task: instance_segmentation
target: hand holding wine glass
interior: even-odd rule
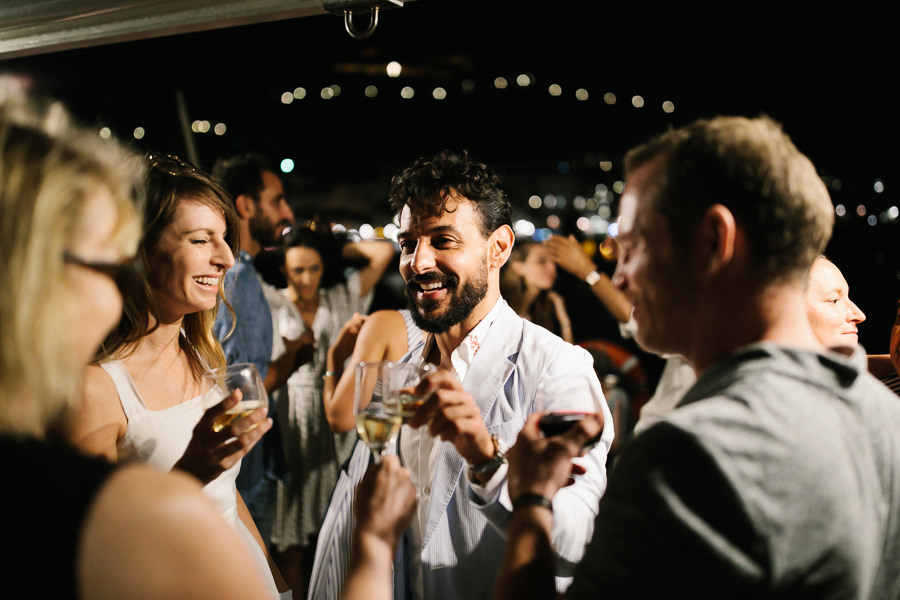
[[[422,403],[413,410],[406,424],[413,429],[422,429],[429,435],[446,442],[453,444],[458,454],[470,465],[480,465],[495,457],[499,446],[487,428],[480,408],[471,394],[465,390],[456,375],[447,369],[443,369],[432,365],[426,365],[421,379],[412,388],[400,388],[401,393],[410,392],[410,396]],[[394,401],[394,407],[398,405],[400,401]]]
[[[534,400],[535,412],[542,413],[538,422],[538,427],[545,437],[557,436],[566,432],[579,423],[587,416],[602,413],[602,399],[587,392],[583,397],[575,398],[568,397],[562,398],[548,394],[542,383],[539,387]],[[586,441],[582,450],[582,454],[591,450],[601,440],[602,428],[597,435]]]
[[[211,386],[204,396],[204,413],[193,429],[191,438],[183,454],[174,466],[181,470],[192,474],[204,483],[210,482],[243,458],[272,426],[273,422],[267,416],[267,396],[255,367],[251,364],[252,372],[246,372],[243,390],[235,388],[229,393],[227,369],[207,372],[206,376]],[[235,365],[232,370],[241,371],[246,365]],[[262,390],[261,401],[258,396]]]
[[[384,366],[385,403],[389,412],[399,415],[406,424],[428,398],[430,393],[418,393],[416,389],[422,378],[436,371],[436,366],[430,363],[402,362],[387,362]]]
[[[383,362],[362,362],[356,365],[354,395],[354,417],[358,434],[372,452],[376,463],[378,463],[387,450],[388,446],[395,440],[401,426],[401,418],[399,414],[388,412],[382,399],[382,382]]]
[[[402,466],[397,456],[385,456],[377,466],[370,467],[357,487],[354,509],[356,520],[356,535],[379,539],[392,552],[412,520],[417,502],[417,491],[412,483],[409,470]]]
[[[534,495],[552,500],[558,490],[572,483],[574,474],[584,473],[584,469],[572,460],[584,453],[582,449],[589,440],[600,435],[603,428],[602,417],[599,413],[584,416],[561,435],[546,437],[539,428],[539,420],[543,417],[539,412],[528,417],[514,444],[507,454],[508,467],[507,478],[509,496],[514,501],[522,495]]]
[[[238,395],[238,403],[225,411],[224,415],[213,423],[213,431],[218,432],[229,426],[236,420],[247,416],[257,409],[268,408],[268,396],[261,377],[254,363],[237,363],[227,366],[209,370],[204,374],[213,386],[207,396],[210,400],[207,405],[217,404],[231,394]]]

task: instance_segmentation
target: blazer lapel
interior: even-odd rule
[[[521,346],[523,331],[523,320],[501,299],[504,304],[490,328],[490,332],[467,370],[463,383],[464,388],[471,394],[484,419],[495,403],[515,366],[514,360]],[[461,474],[466,464],[451,443],[441,443],[434,476],[432,480],[432,491],[423,538],[423,547],[427,545],[449,502],[456,489]],[[493,424],[485,422],[490,431]]]

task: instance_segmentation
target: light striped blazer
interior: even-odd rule
[[[511,446],[528,415],[533,412],[538,389],[559,408],[593,410],[592,398],[604,399],[590,353],[523,319],[504,303],[467,372],[463,384],[479,406],[487,428]],[[423,592],[427,600],[490,599],[505,550],[505,533],[511,509],[505,486],[497,497],[486,503],[480,501],[468,482],[465,462],[448,442],[442,445],[431,485],[431,498],[420,548],[412,548],[407,538],[398,549],[394,567],[394,599],[411,599],[407,583],[406,558],[409,552],[420,552],[423,574]],[[604,400],[605,425],[600,444],[578,461],[587,471],[577,477],[575,483],[562,489],[554,499],[553,543],[557,554],[558,589],[564,589],[592,534],[598,502],[606,486],[605,458],[613,438],[612,418]],[[368,462],[368,450],[360,442],[336,489],[319,536],[308,599],[337,600],[348,560],[352,523],[352,496]],[[419,343],[404,359],[418,359],[425,343]]]

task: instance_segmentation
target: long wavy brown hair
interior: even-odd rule
[[[178,204],[185,199],[198,200],[222,212],[226,222],[226,240],[235,256],[239,248],[239,219],[226,190],[207,174],[192,164],[175,156],[152,154],[147,156],[149,172],[146,180],[143,236],[138,251],[136,265],[144,275],[141,289],[125,298],[123,316],[118,326],[106,339],[95,357],[95,362],[124,359],[134,351],[140,339],[153,331],[159,319],[158,307],[148,279],[148,257],[157,244],[164,229],[173,222]],[[178,341],[189,359],[193,373],[198,376],[206,369],[226,364],[224,352],[212,329],[218,307],[231,310],[223,294],[224,277],[219,285],[217,308],[206,310],[186,315],[182,323],[183,334]]]
[[[512,267],[513,262],[524,262],[531,251],[537,246],[537,242],[517,240],[510,255],[509,259],[503,267],[501,273],[501,295],[518,314],[558,335],[562,335],[562,327],[557,317],[553,303],[549,296],[549,290],[541,290],[529,306],[524,306],[526,286],[524,278],[515,273]]]

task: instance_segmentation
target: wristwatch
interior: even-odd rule
[[[585,276],[584,281],[590,286],[588,287],[593,287],[601,278],[600,274],[597,270],[593,270]]]
[[[503,464],[507,462],[506,455],[509,446],[503,442],[496,434],[492,434],[491,437],[494,448],[494,455],[489,459],[477,465],[469,465],[469,477],[471,481],[476,476],[481,475],[492,474]]]

